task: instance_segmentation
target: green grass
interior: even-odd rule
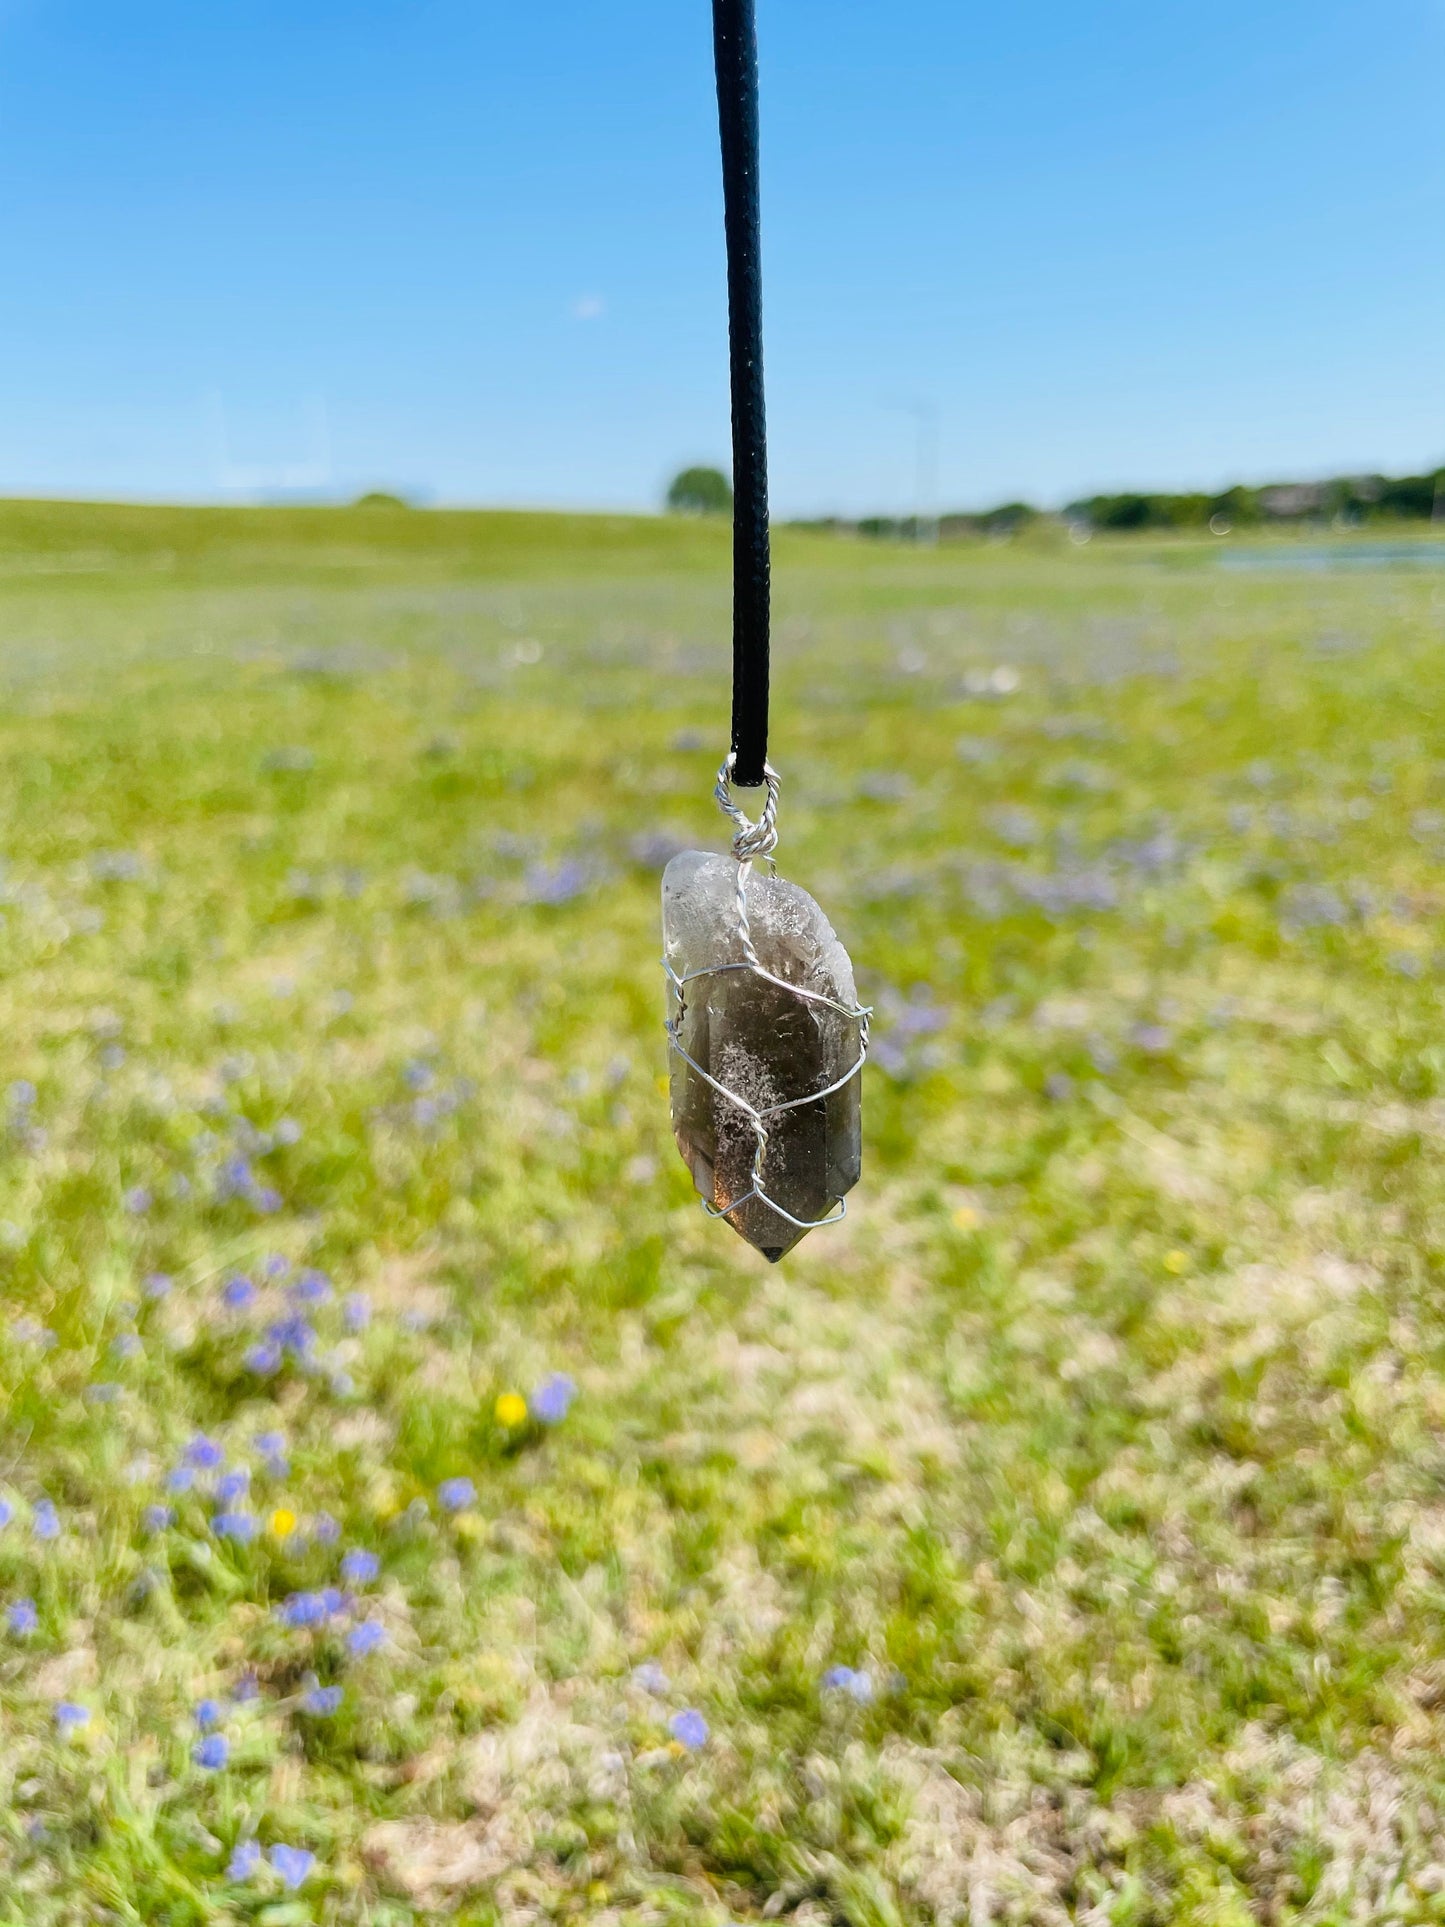
[[[1445,577],[1426,571],[1229,575],[1205,544],[1022,545],[920,554],[784,532],[778,543],[775,759],[784,773],[779,866],[825,902],[878,1011],[864,1178],[844,1227],[815,1234],[776,1271],[700,1213],[667,1131],[656,893],[665,841],[723,844],[710,792],[727,704],[727,532],[665,521],[353,511],[193,511],[0,505],[0,1496],[0,1611],[33,1599],[38,1630],[0,1636],[0,1921],[59,1923],[530,1922],[1204,1923],[1445,1920],[1445,1025]],[[251,1471],[252,1543],[216,1537],[211,1474],[164,1489],[197,1432]],[[305,1266],[330,1278],[310,1357],[261,1374],[245,1363]],[[347,1547],[379,1556],[365,1602],[315,1628],[284,1625],[278,1603],[333,1583]],[[194,1703],[251,1679],[221,1772],[196,1766]],[[502,1424],[495,1401],[561,1371],[580,1389],[561,1424]],[[305,1884],[225,1873],[249,1838],[315,1852]],[[670,1744],[668,1718],[693,1707],[710,1726],[700,1750]],[[359,1617],[386,1629],[380,1649],[354,1658],[344,1636]],[[872,1695],[823,1688],[834,1666],[867,1673]],[[346,1689],[330,1717],[300,1703],[315,1682]],[[257,1301],[228,1311],[223,1282],[253,1278]],[[477,1496],[449,1514],[437,1487],[459,1477]],[[57,1701],[91,1716],[62,1739]]]

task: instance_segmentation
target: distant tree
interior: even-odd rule
[[[694,466],[681,471],[672,481],[666,494],[666,506],[670,512],[695,515],[723,515],[731,511],[733,498],[731,484],[722,470],[707,466]]]
[[[412,506],[406,499],[394,493],[374,489],[365,493],[356,499],[354,506],[360,508],[406,509]]]
[[[1099,525],[1105,528],[1120,530],[1145,528],[1154,520],[1154,506],[1148,497],[1133,493],[1124,493],[1105,500],[1098,514]]]
[[[1257,491],[1237,484],[1210,499],[1208,506],[1208,515],[1234,527],[1255,524],[1261,519]]]
[[[1408,518],[1431,519],[1435,511],[1436,500],[1442,484],[1442,471],[1431,474],[1398,478],[1384,482],[1376,498],[1381,513]]]
[[[996,537],[1011,536],[1029,524],[1037,520],[1039,512],[1030,503],[1014,501],[1002,504],[984,513],[978,518],[984,533]]]

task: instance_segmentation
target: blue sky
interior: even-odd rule
[[[0,0],[0,491],[193,498],[323,473],[332,492],[395,485],[442,501],[644,507],[683,460],[725,458],[728,443],[720,205],[707,0],[245,0]],[[937,410],[941,503],[1063,499],[1093,487],[1193,485],[1368,467],[1411,470],[1445,459],[1445,0],[1102,0],[984,8],[963,0],[761,0],[767,349],[775,507],[783,514],[910,506],[914,491],[915,403]]]

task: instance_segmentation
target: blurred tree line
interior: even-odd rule
[[[1220,492],[1100,494],[1070,502],[1058,517],[1074,527],[1114,531],[1238,529],[1298,524],[1350,527],[1383,522],[1445,520],[1445,466],[1423,474],[1393,478],[1377,474],[1340,477],[1324,481],[1275,483],[1255,487],[1235,486]],[[985,511],[945,513],[935,526],[939,539],[1008,538],[1031,524],[1054,518],[1028,503],[1010,502]],[[880,539],[915,540],[920,532],[914,517],[873,516],[851,521],[828,517],[805,526],[838,529]]]
[[[1224,525],[1244,527],[1293,522],[1324,522],[1339,526],[1357,526],[1380,521],[1445,519],[1445,467],[1423,474],[1393,478],[1377,474],[1339,477],[1319,482],[1269,484],[1255,488],[1236,486],[1219,493],[1097,495],[1071,503],[1064,512],[1067,519],[1102,529],[1182,529]]]

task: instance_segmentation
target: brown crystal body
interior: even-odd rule
[[[738,866],[733,858],[692,851],[670,861],[663,877],[664,952],[673,978],[692,978],[680,991],[669,982],[669,1020],[677,1047],[671,1053],[671,1114],[675,1137],[700,1194],[750,1243],[774,1263],[802,1239],[810,1225],[828,1216],[858,1179],[861,1167],[861,1078],[847,1075],[861,1056],[861,1019],[798,995],[792,985],[854,1010],[857,1001],[851,962],[817,903],[799,887],[754,870],[747,881],[747,902],[752,940],[760,965],[784,983],[771,983],[749,968],[718,969],[745,963],[736,903]],[[757,1133],[749,1114],[712,1087],[693,1065],[762,1114],[767,1136],[760,1172],[762,1196],[753,1196]],[[805,1099],[785,1111],[772,1108]]]

